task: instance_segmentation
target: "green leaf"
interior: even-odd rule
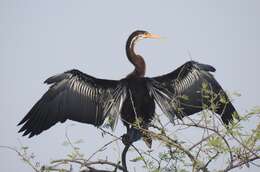
[[[189,100],[189,97],[186,95],[182,95],[180,98],[183,100]]]
[[[69,144],[69,142],[68,141],[64,141],[62,144],[62,146],[68,146]]]
[[[225,149],[223,141],[220,137],[216,136],[211,137],[208,141],[208,145],[213,147],[219,151],[225,151]]]
[[[27,146],[22,146],[21,149],[26,150],[30,148]]]
[[[80,139],[76,141],[73,143],[76,144],[84,143],[84,140],[82,139]]]
[[[143,157],[139,156],[140,157],[137,157],[129,161],[134,162],[143,161],[144,160]]]
[[[161,153],[160,152],[159,157],[161,160],[166,160],[170,158],[168,153]]]
[[[233,95],[239,97],[242,95],[238,92],[233,92]]]
[[[208,86],[208,83],[204,82],[202,84],[202,88],[203,90],[207,90]]]

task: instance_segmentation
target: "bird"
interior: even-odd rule
[[[159,107],[162,111],[169,119],[173,124],[175,119],[181,119],[199,112],[205,109],[209,109],[220,116],[224,125],[228,125],[235,118],[239,118],[236,110],[225,92],[212,74],[216,70],[213,66],[195,61],[191,60],[186,62],[175,70],[166,74],[154,77],[146,77],[146,64],[144,58],[135,52],[135,46],[137,42],[143,39],[157,39],[161,36],[142,30],[136,30],[128,38],[126,44],[126,55],[128,59],[134,66],[134,70],[122,79],[118,80],[100,79],[84,73],[76,69],[69,70],[63,73],[54,75],[43,82],[51,86],[46,92],[17,125],[22,125],[19,131],[30,138],[43,132],[59,122],[63,123],[67,120],[71,120],[96,126],[101,128],[106,122],[114,130],[119,118],[120,118],[127,130],[125,137],[128,142],[133,142],[142,138],[150,148],[153,140],[141,132],[136,126],[137,125],[142,128],[149,129],[149,125],[155,117],[155,108]]]

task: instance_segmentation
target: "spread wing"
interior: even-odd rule
[[[80,122],[91,124],[95,126],[99,126],[102,125],[106,117],[109,117],[112,127],[114,127],[117,121],[123,99],[125,95],[124,87],[117,81],[98,79],[83,73],[77,70],[73,70],[48,78],[44,83],[51,84],[50,88],[32,108],[26,116],[21,121],[18,125],[23,125],[19,132],[24,132],[23,135],[29,135],[29,137],[40,134],[43,131],[48,129],[58,122],[64,122],[68,119]]]
[[[157,103],[161,109],[173,122],[175,115],[180,118],[191,115],[195,113],[199,112],[204,109],[209,109],[220,115],[221,115],[222,120],[226,125],[233,119],[233,115],[237,115],[236,111],[223,89],[210,72],[214,72],[215,68],[209,65],[199,63],[193,61],[189,61],[172,72],[165,75],[160,76],[152,78],[148,84],[149,89],[151,93],[154,97]]]

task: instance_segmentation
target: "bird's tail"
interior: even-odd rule
[[[221,117],[222,120],[225,125],[228,125],[229,123],[234,121],[234,119],[239,120],[240,120],[239,117],[238,113],[231,102],[230,102],[223,104],[221,102],[220,108],[217,109],[216,113],[218,113]]]

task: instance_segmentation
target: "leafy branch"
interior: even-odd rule
[[[187,117],[183,120],[176,119],[174,125],[169,125],[169,122],[163,122],[157,115],[149,127],[149,130],[133,124],[136,128],[153,139],[156,149],[141,149],[132,144],[126,146],[123,152],[121,161],[117,161],[113,162],[106,159],[98,159],[99,153],[104,153],[112,145],[118,141],[122,142],[122,137],[114,135],[111,131],[104,128],[99,128],[103,135],[111,136],[111,140],[106,143],[87,157],[81,153],[80,145],[82,140],[74,141],[70,139],[67,127],[65,133],[65,141],[62,145],[71,147],[71,153],[65,157],[51,161],[49,164],[40,166],[40,163],[36,161],[33,153],[31,153],[28,147],[21,145],[20,149],[7,146],[0,146],[0,148],[7,149],[16,152],[19,157],[36,172],[50,172],[54,171],[63,172],[70,172],[74,171],[87,172],[106,172],[127,171],[126,164],[132,169],[132,165],[137,164],[147,171],[158,172],[162,172],[175,171],[180,172],[191,171],[195,172],[204,171],[212,171],[227,172],[236,168],[256,166],[259,167],[260,151],[260,108],[254,108],[245,114],[240,116],[240,121],[234,121],[228,126],[223,127],[221,119],[208,111],[204,111],[195,118]],[[186,137],[182,138],[183,134],[190,130],[197,134],[191,141]],[[126,159],[126,154],[129,148],[135,151],[130,154],[138,156],[127,162]],[[247,123],[252,123],[253,120],[255,125],[250,130],[243,127]],[[225,160],[226,163],[220,166],[216,165],[221,160]]]

